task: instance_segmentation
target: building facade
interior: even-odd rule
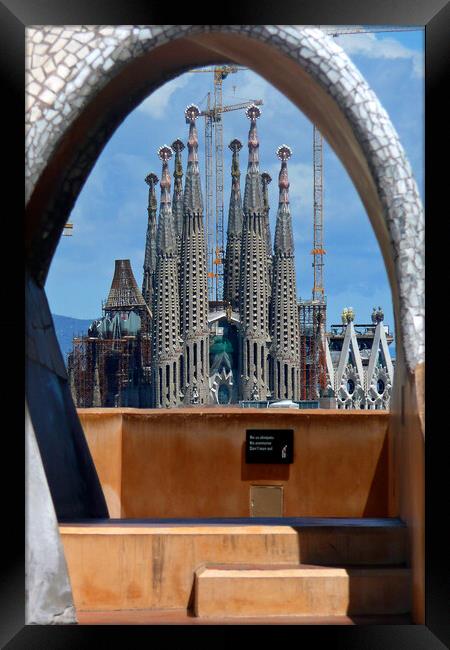
[[[157,150],[162,164],[159,216],[156,194],[157,175],[149,172],[145,180],[149,187],[147,232],[145,246],[142,294],[137,287],[128,261],[116,260],[116,271],[104,318],[93,324],[84,344],[100,351],[107,337],[115,341],[117,361],[109,376],[116,389],[105,391],[105,362],[101,353],[91,353],[85,370],[74,351],[68,363],[77,406],[125,405],[164,408],[180,406],[284,401],[319,400],[333,408],[389,408],[393,377],[393,366],[388,347],[392,339],[386,332],[381,309],[373,311],[371,326],[354,326],[352,310],[344,310],[342,326],[326,334],[326,301],[300,301],[297,296],[294,243],[289,195],[288,162],[292,155],[291,147],[282,144],[276,151],[280,164],[275,234],[272,242],[269,221],[269,173],[260,171],[259,140],[257,126],[262,111],[254,104],[245,110],[249,123],[247,168],[242,196],[239,154],[244,145],[237,139],[231,140],[231,189],[228,213],[227,238],[224,260],[224,292],[220,300],[208,301],[207,239],[199,164],[197,120],[200,114],[198,107],[192,103],[185,110],[185,120],[188,126],[187,165],[183,173],[182,156],[185,145],[180,139]],[[135,320],[133,354],[120,352],[123,324]],[[83,373],[89,377],[89,400],[81,389]],[[123,369],[129,363],[136,368],[132,381]],[[173,196],[169,164],[174,153]],[[121,318],[110,314],[113,303]]]

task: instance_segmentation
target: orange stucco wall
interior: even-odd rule
[[[425,624],[425,439],[424,416],[424,364],[420,364],[413,373],[398,373],[404,380],[395,386],[397,392],[390,420],[389,432],[390,481],[389,516],[398,516],[407,524],[409,550],[408,555],[412,573],[413,596],[412,601],[412,611],[414,622],[418,624]],[[403,354],[397,349],[397,367],[404,364]]]
[[[388,455],[387,432],[389,413],[376,411],[279,410],[228,408],[184,408],[169,410],[115,409],[80,409],[79,413],[112,517],[133,518],[162,517],[248,517],[250,513],[250,486],[255,485],[275,485],[284,487],[284,516],[376,517],[388,515]],[[247,465],[244,455],[246,428],[292,428],[294,432],[294,462],[290,465]],[[120,497],[120,515],[117,501]]]
[[[122,453],[122,413],[110,409],[107,417],[100,413],[101,409],[79,409],[78,413],[81,421],[102,487],[107,504],[110,518],[121,518]]]

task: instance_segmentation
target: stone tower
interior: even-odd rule
[[[178,265],[177,244],[173,219],[170,194],[171,184],[168,162],[172,155],[172,150],[167,146],[162,146],[157,153],[162,161],[161,191],[160,210],[156,242],[156,265],[154,277],[153,308],[153,332],[152,369],[153,405],[158,408],[176,406],[180,403],[180,359],[182,351],[181,342],[179,334],[179,320]]]
[[[233,154],[231,173],[232,180],[227,233],[227,241],[224,274],[224,300],[230,303],[234,310],[239,310],[239,281],[241,248],[243,217],[241,193],[240,188],[240,177],[239,152],[242,148],[242,144],[239,140],[235,139],[228,145]]]
[[[179,259],[181,255],[181,243],[183,223],[183,191],[182,182],[183,172],[181,154],[185,147],[183,143],[179,138],[172,143],[171,148],[175,152],[174,173],[174,186],[172,204],[172,209],[177,245],[177,252]]]
[[[271,369],[271,391],[275,399],[287,399],[296,400],[300,399],[299,381],[300,371],[299,344],[299,328],[296,283],[294,245],[289,200],[289,183],[287,163],[293,152],[287,145],[281,145],[277,151],[277,155],[281,162],[281,167],[279,175],[279,205],[277,215],[274,246],[273,267],[273,280],[271,306],[271,336],[272,340],[270,365]]]
[[[267,244],[268,262],[269,285],[269,289],[271,293],[273,265],[272,240],[271,236],[269,216],[270,207],[269,202],[268,186],[272,180],[271,175],[267,172],[263,172],[261,176],[265,214],[265,223]]]
[[[142,295],[150,310],[152,309],[153,280],[156,263],[156,238],[157,222],[156,218],[157,208],[157,203],[155,189],[159,179],[153,172],[146,176],[145,181],[149,187],[148,206],[147,210],[148,214],[148,221],[146,237],[145,254],[143,272]]]
[[[265,211],[261,177],[259,169],[259,145],[256,124],[261,112],[257,106],[253,105],[247,109],[246,114],[251,123],[248,138],[249,155],[244,194],[242,239],[239,296],[241,328],[241,378],[242,400],[265,400],[268,396],[268,351],[270,342],[268,317],[269,289],[267,239],[265,224]]]
[[[198,139],[196,120],[200,112],[197,106],[189,105],[185,112],[186,121],[189,125],[188,156],[183,203],[183,225],[181,249],[181,279],[180,284],[181,298],[181,336],[183,340],[183,383],[185,404],[205,404],[209,402],[209,345],[206,249],[203,215],[203,205],[198,160]]]

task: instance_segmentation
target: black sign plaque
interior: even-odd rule
[[[289,464],[293,463],[293,430],[287,430],[271,429],[267,430],[260,429],[256,430],[246,430],[246,463]]]

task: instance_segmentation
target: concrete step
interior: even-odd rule
[[[254,521],[250,524],[193,522],[106,521],[91,523],[67,523],[59,525],[77,610],[161,609],[188,608],[191,601],[195,569],[204,564],[255,564],[374,565],[397,565],[405,562],[405,526],[397,520],[293,519],[284,523],[262,524]]]
[[[195,594],[194,609],[196,616],[206,618],[222,617],[281,616],[374,616],[407,614],[410,610],[410,571],[402,567],[329,567],[301,564],[296,565],[205,565],[195,571]]]

